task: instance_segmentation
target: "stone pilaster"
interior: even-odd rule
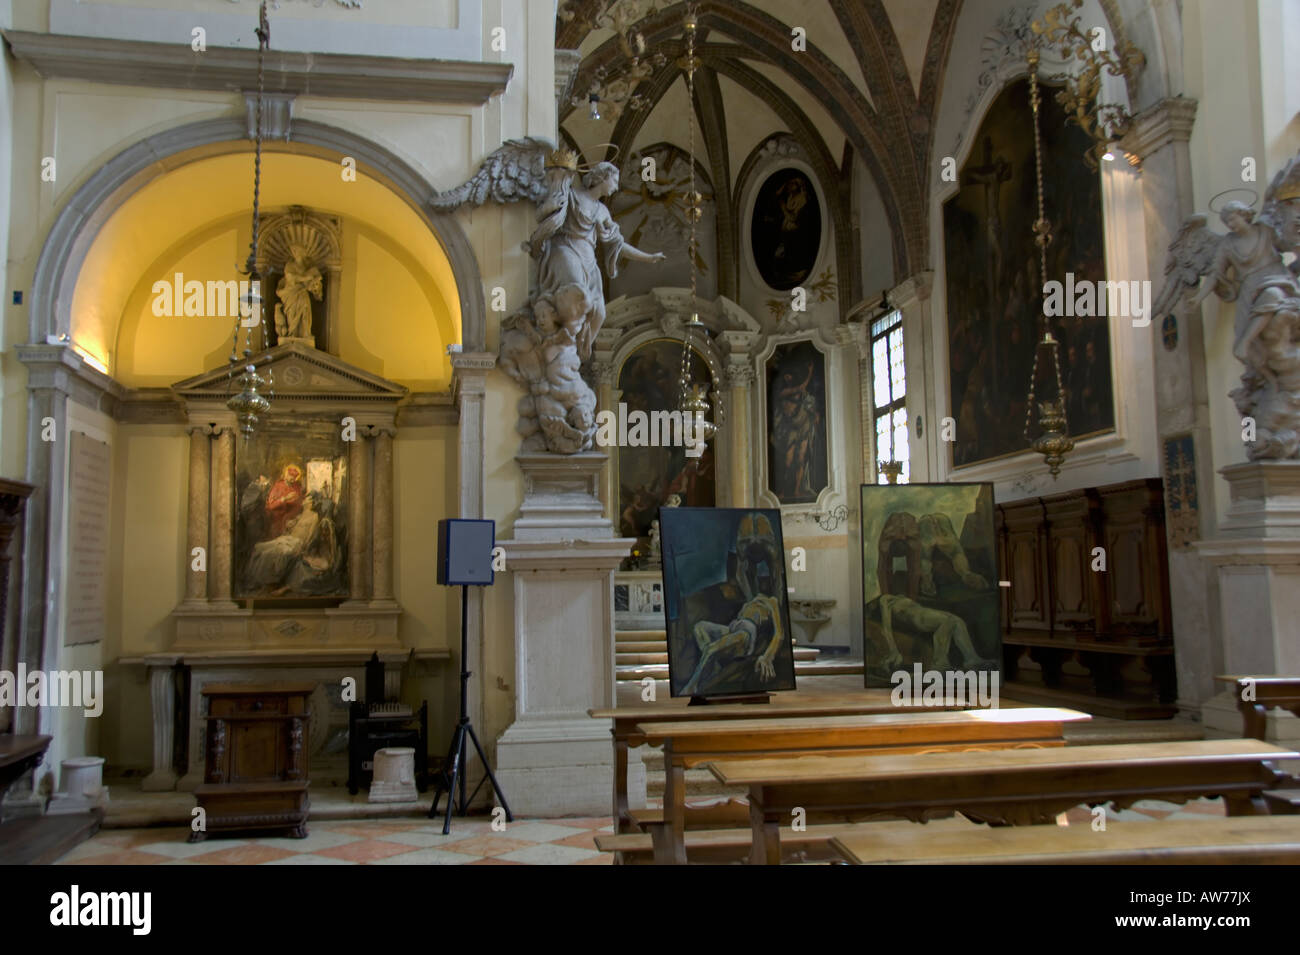
[[[451,356],[459,418],[458,441],[458,494],[459,518],[482,519],[486,517],[485,482],[485,403],[487,375],[496,365],[496,355],[486,352],[455,352]],[[485,620],[483,587],[468,587],[467,592],[467,660],[462,662],[473,675],[468,683],[467,708],[473,725],[483,728],[484,668],[482,664]],[[467,754],[467,769],[474,764],[476,757],[472,752]],[[492,740],[484,740],[484,745],[491,748]]]
[[[597,352],[596,358],[592,363],[592,371],[596,386],[597,404],[598,412],[608,410],[616,414],[620,394],[617,390],[617,369],[610,355],[604,352]],[[617,453],[617,447],[606,451],[611,457],[611,461],[602,474],[600,494],[606,517],[616,524],[619,520],[618,508],[619,500],[616,471],[612,459]]]
[[[725,374],[730,398],[730,418],[727,429],[729,433],[731,456],[730,507],[750,507],[755,503],[752,427],[750,417],[752,390],[757,377],[749,354],[734,354],[729,356]]]
[[[369,599],[370,541],[370,440],[359,430],[349,445],[349,581],[350,599],[344,606],[357,601],[365,601]]]
[[[150,688],[153,737],[153,771],[142,781],[141,788],[145,791],[168,791],[177,788],[178,776],[173,766],[173,752],[175,717],[175,700],[174,667],[179,657],[152,656],[147,659]]]
[[[372,601],[391,605],[394,595],[393,577],[394,535],[393,506],[393,430],[386,428],[379,428],[374,438],[374,452],[373,456],[374,484],[372,526]]]
[[[836,341],[842,348],[841,358],[845,381],[849,383],[844,389],[844,398],[827,398],[838,401],[848,414],[850,419],[845,433],[851,436],[852,446],[845,451],[846,471],[852,497],[856,498],[855,485],[873,481],[870,391],[870,368],[867,326],[862,319],[835,326]]]
[[[209,609],[237,609],[232,600],[233,550],[234,467],[236,432],[231,426],[223,426],[217,433],[211,471],[211,551],[209,557],[210,577],[208,587]]]
[[[202,566],[210,569],[208,561],[212,558],[209,545],[209,511],[211,464],[212,427],[207,425],[192,425],[189,429],[189,471],[186,566],[186,597],[181,607],[207,608],[209,569],[195,570],[194,549],[201,548],[206,556]]]
[[[1209,402],[1202,322],[1179,307],[1174,313],[1176,340],[1170,349],[1162,332],[1163,316],[1154,316],[1147,332],[1156,338],[1153,344],[1157,431],[1160,439],[1167,512],[1186,514],[1190,507],[1197,511],[1194,520],[1166,521],[1179,706],[1192,713],[1215,692],[1214,677],[1224,665],[1219,620],[1218,574],[1196,553],[1195,541],[1215,536],[1217,529]],[[1153,283],[1159,281],[1169,244],[1186,217],[1196,209],[1188,145],[1198,105],[1195,99],[1177,97],[1164,99],[1139,113],[1121,146],[1140,161],[1148,267]],[[1179,481],[1171,481],[1170,469],[1177,465]],[[1180,497],[1176,503],[1169,498],[1176,490]]]

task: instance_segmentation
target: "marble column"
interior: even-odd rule
[[[1223,670],[1217,573],[1196,552],[1197,541],[1217,535],[1210,411],[1202,321],[1176,311],[1176,340],[1170,349],[1162,332],[1162,316],[1153,316],[1150,328],[1133,330],[1156,337],[1153,348],[1157,427],[1161,445],[1167,514],[1181,516],[1166,523],[1179,710],[1194,714],[1215,691],[1214,676]],[[1157,287],[1169,244],[1186,217],[1195,210],[1189,144],[1198,102],[1185,96],[1164,99],[1139,113],[1121,146],[1141,160],[1141,182],[1148,270]],[[1176,485],[1184,490],[1179,501],[1171,501],[1168,497]],[[1180,480],[1171,485],[1169,469],[1177,465]]]
[[[189,440],[189,475],[186,566],[186,597],[181,607],[207,606],[209,570],[194,570],[194,549],[201,548],[205,553],[204,568],[208,568],[213,555],[209,551],[209,514],[212,427],[193,425],[188,428]]]
[[[210,607],[220,609],[236,609],[232,596],[234,477],[234,466],[236,431],[232,426],[223,426],[218,429],[211,471],[211,550],[209,556],[210,573],[208,591]]]
[[[359,431],[349,443],[349,556],[350,602],[367,600],[369,596],[369,574],[370,484],[370,452],[369,439]]]
[[[393,513],[393,429],[379,428],[374,438],[373,475],[374,491],[373,498],[372,543],[372,602],[391,604],[394,596],[393,579],[394,532]]]
[[[726,430],[730,432],[731,466],[730,507],[750,507],[755,503],[752,424],[750,418],[752,388],[756,380],[753,358],[747,353],[729,355],[725,373],[730,397],[730,415]]]
[[[168,791],[176,788],[178,777],[173,766],[175,707],[174,667],[179,657],[150,657],[147,661],[152,709],[153,747],[153,771],[141,782],[142,791]]]
[[[486,352],[455,352],[451,356],[459,417],[458,440],[458,516],[467,519],[487,518],[485,488],[485,403],[487,374],[496,366],[496,355]],[[468,587],[467,592],[467,660],[463,662],[472,675],[467,689],[467,711],[479,734],[484,732],[483,706],[484,690],[483,681],[484,587]],[[477,758],[471,749],[467,756],[467,767],[472,773]],[[490,752],[494,742],[490,739],[482,739],[482,743]],[[491,793],[479,797],[485,801]],[[503,535],[498,527],[497,538]]]

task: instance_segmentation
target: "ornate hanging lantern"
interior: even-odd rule
[[[232,343],[230,381],[239,385],[239,392],[228,399],[226,405],[235,414],[245,440],[252,438],[261,415],[267,414],[271,407],[269,397],[259,389],[271,392],[274,383],[269,368],[265,377],[259,374],[252,359],[254,351],[254,332],[258,332],[257,347],[265,351],[268,337],[257,266],[260,236],[260,182],[263,136],[264,90],[264,61],[269,42],[269,25],[266,1],[259,6],[258,90],[256,104],[256,123],[254,133],[255,153],[250,253],[240,274],[247,277],[248,290],[240,298],[240,314],[236,319]]]
[[[1037,347],[1030,376],[1024,435],[1035,452],[1043,455],[1053,479],[1058,477],[1065,457],[1074,447],[1074,441],[1069,435],[1065,392],[1062,384],[1058,343],[1048,327],[1045,309],[1040,307],[1043,336]],[[1051,226],[1045,215],[1039,118],[1040,100],[1037,74],[1039,54],[1035,48],[1028,52],[1030,98],[1033,120],[1037,207],[1037,218],[1032,226],[1040,258],[1040,287],[1045,286],[1047,273],[1047,247],[1051,240]],[[1056,398],[1037,402],[1039,417],[1039,435],[1031,439],[1039,360],[1044,351],[1048,353],[1056,384]]]

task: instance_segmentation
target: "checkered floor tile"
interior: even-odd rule
[[[442,835],[442,822],[392,819],[309,823],[309,835],[303,839],[249,836],[233,838],[214,837],[199,843],[188,843],[189,829],[177,827],[103,830],[59,860],[58,865],[324,865],[353,864],[412,865],[517,864],[534,865],[613,864],[613,855],[596,851],[595,834],[613,831],[609,818],[542,820],[517,820],[498,832],[487,819],[454,819],[450,834]]]

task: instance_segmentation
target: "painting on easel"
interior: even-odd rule
[[[711,697],[734,696],[795,689],[793,643],[789,617],[780,511],[775,509],[663,507],[659,513],[662,541],[665,612],[672,696]]]
[[[948,483],[944,484],[868,485],[861,486],[861,537],[863,553],[864,633],[864,671],[866,687],[889,686],[894,673],[911,671],[918,662],[926,671],[999,671],[1001,659],[1000,607],[993,509],[993,486],[985,483]]]

